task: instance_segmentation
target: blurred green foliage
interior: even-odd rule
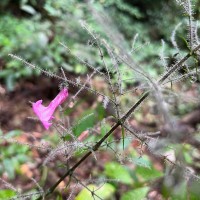
[[[75,9],[79,5],[74,0],[70,6],[64,6],[65,1],[44,1],[43,3],[39,4],[34,1],[17,1],[14,3],[10,1],[4,1],[4,3],[0,2],[0,6],[2,11],[0,17],[0,50],[1,48],[0,57],[3,69],[0,73],[0,78],[4,80],[8,89],[13,90],[16,81],[22,78],[31,77],[31,76],[40,74],[39,72],[25,67],[22,63],[13,60],[7,56],[10,53],[15,54],[36,65],[56,73],[61,66],[68,71],[72,71],[76,73],[86,72],[79,65],[73,66],[74,60],[67,57],[66,50],[59,45],[59,41],[66,42],[69,46],[74,41],[81,44],[81,40],[88,41],[82,35],[80,29],[78,32],[77,27],[80,26],[77,18],[81,13],[81,9]],[[75,49],[79,49],[78,45]],[[86,51],[84,53],[87,58]],[[6,12],[3,12],[5,8]]]
[[[29,148],[27,146],[18,144],[17,143],[9,144],[9,145],[4,142],[1,142],[0,145],[0,150],[1,154],[0,159],[0,175],[4,174],[5,172],[9,179],[14,179],[16,175],[16,173],[20,173],[20,166],[30,160],[29,156],[28,155]],[[5,135],[8,140],[15,136],[19,136],[21,133],[22,132],[18,130],[14,130],[9,132]]]
[[[123,194],[121,200],[131,200],[129,199],[140,200],[145,199],[146,196],[149,190],[149,188],[147,187],[141,187],[143,188],[138,188],[130,191]]]
[[[92,47],[88,45],[89,36],[86,31],[82,29],[79,20],[86,20],[93,28],[96,32],[105,35],[104,30],[99,22],[95,21],[90,10],[84,1],[72,0],[20,0],[16,1],[6,0],[0,1],[0,9],[1,13],[0,18],[0,64],[2,69],[0,72],[0,79],[2,79],[10,91],[14,89],[16,81],[25,78],[34,76],[41,73],[37,72],[25,67],[22,63],[12,60],[8,55],[9,53],[16,54],[36,65],[53,72],[57,72],[61,66],[70,73],[83,74],[87,72],[86,67],[79,63],[60,46],[59,42],[65,43],[72,49],[72,53],[79,56],[84,60],[89,61],[92,65],[97,66],[101,63],[98,52]],[[150,41],[152,42],[144,47],[142,51],[138,50],[133,54],[133,59],[143,64],[144,68],[153,76],[163,71],[158,61],[153,61],[158,57],[160,42],[161,38],[167,40],[167,51],[172,54],[172,50],[169,39],[172,31],[175,26],[182,18],[181,10],[171,1],[161,1],[157,0],[152,3],[149,1],[143,1],[137,0],[133,1],[111,0],[100,0],[93,3],[95,9],[105,12],[110,16],[113,22],[113,28],[117,28],[124,36],[130,51],[134,35],[138,33],[138,39],[135,44],[136,48],[140,49],[139,47]],[[130,73],[123,78],[132,78],[134,74]],[[199,15],[199,9],[197,5],[196,10],[196,15]],[[110,65],[111,63],[107,57],[104,58]],[[181,13],[175,16],[170,13]]]
[[[3,200],[11,198],[15,196],[16,194],[16,192],[12,190],[6,189],[4,190],[0,190],[0,200]]]
[[[133,184],[133,179],[132,179],[130,174],[126,168],[122,165],[118,163],[114,162],[109,162],[111,163],[106,163],[105,168],[105,172],[104,170],[105,175],[109,177],[110,178],[115,179],[122,183],[130,185]]]

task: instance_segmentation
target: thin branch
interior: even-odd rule
[[[65,78],[58,76],[58,75],[51,72],[45,70],[39,67],[34,65],[20,57],[16,55],[12,54],[7,54],[14,59],[21,61],[22,63],[33,69],[38,70],[48,76],[55,78],[64,82],[65,83],[67,83],[77,87],[81,88],[84,86],[80,83],[78,83],[68,79],[66,80]],[[95,94],[100,96],[105,97],[105,95],[101,93],[96,90],[86,86],[85,85],[84,89],[89,91]],[[109,102],[110,100],[114,105],[115,103],[115,101],[113,99],[109,98]]]
[[[53,193],[56,188],[67,176],[71,176],[75,170],[80,165],[91,155],[93,151],[97,151],[103,142],[116,130],[119,126],[124,124],[124,123],[130,116],[135,110],[138,106],[139,107],[142,102],[149,96],[150,92],[148,91],[146,92],[144,92],[142,96],[140,98],[127,112],[122,118],[118,120],[106,134],[92,147],[92,152],[91,150],[84,155],[81,159],[64,174],[55,184],[46,191],[45,196],[46,197]],[[178,62],[165,74],[158,80],[158,84],[162,84],[171,74],[181,67],[183,63],[193,55],[200,47],[200,45],[199,45],[196,47],[189,53]],[[174,164],[174,163],[164,157],[164,159],[169,161],[170,163]],[[42,200],[42,196],[41,196],[36,200]]]

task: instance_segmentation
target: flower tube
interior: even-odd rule
[[[38,101],[32,104],[32,107],[34,112],[38,117],[45,128],[47,131],[52,124],[50,121],[55,117],[53,115],[57,107],[65,101],[68,96],[68,90],[65,88],[59,92],[59,93],[50,103],[47,107],[43,106],[42,104],[42,100],[38,100]]]

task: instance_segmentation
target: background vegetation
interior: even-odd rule
[[[165,40],[165,52],[168,64],[173,63],[176,58],[177,51],[173,46],[170,39],[172,32],[179,22],[185,23],[183,12],[175,1],[167,0],[136,0],[132,1],[124,0],[101,0],[93,2],[94,8],[99,12],[95,14],[86,1],[72,0],[1,0],[0,5],[0,67],[1,95],[6,95],[1,102],[1,106],[8,107],[9,112],[1,109],[1,136],[7,135],[7,140],[14,137],[24,139],[25,144],[31,139],[23,132],[36,131],[37,140],[45,140],[54,145],[60,143],[53,130],[50,134],[43,134],[41,127],[33,126],[26,121],[22,123],[18,109],[16,118],[11,117],[10,111],[14,112],[10,105],[16,106],[20,100],[28,107],[27,102],[37,96],[48,100],[57,94],[58,82],[42,78],[41,72],[27,67],[21,62],[10,58],[8,54],[15,54],[48,71],[59,73],[61,67],[66,71],[67,77],[78,79],[81,75],[81,80],[85,81],[90,70],[72,55],[76,55],[84,61],[88,61],[95,67],[101,66],[101,58],[98,51],[96,51],[89,34],[83,28],[80,21],[84,20],[99,34],[115,45],[119,44],[130,52],[134,51],[133,57],[151,77],[158,78],[164,71],[159,58],[159,53],[162,48],[162,40]],[[113,146],[115,156],[118,150],[123,152],[123,157],[127,154],[132,156],[131,165],[119,163],[109,148],[100,155],[104,160],[102,164],[95,164],[92,159],[83,166],[83,172],[79,171],[81,177],[86,180],[87,187],[92,191],[96,191],[104,199],[120,199],[124,200],[133,199],[143,199],[148,195],[148,199],[199,199],[199,179],[188,183],[185,179],[181,179],[177,169],[168,179],[164,176],[171,170],[146,152],[140,157],[139,145],[136,140],[132,141],[128,139],[119,143],[120,134],[109,137],[109,141],[116,140]],[[41,186],[47,186],[51,185],[48,175],[56,179],[63,173],[65,166],[61,161],[57,161],[55,166],[41,166],[45,158],[45,152],[39,153],[35,150],[4,139],[0,140],[0,173],[2,182],[4,186],[0,187],[0,199],[12,198],[17,193],[9,187],[4,187],[6,184],[3,179],[22,189],[22,192],[33,193],[41,188],[33,187],[35,183],[31,178],[35,177]],[[65,109],[65,116],[71,116],[70,120],[76,122],[83,116],[90,116],[73,129],[73,133],[77,136],[84,131],[93,127],[107,116],[112,114],[112,110],[105,110],[101,102],[88,95],[87,97],[78,100],[75,107]],[[181,156],[183,162],[192,168],[198,175],[199,169],[199,150],[186,142],[186,144],[172,144],[171,147],[176,149],[173,156]],[[135,115],[136,127],[140,130],[155,131],[155,127],[159,127],[157,118],[153,115],[155,104],[150,100],[147,106]],[[184,115],[199,109],[195,100],[188,103],[176,103],[171,111],[181,119]],[[140,84],[140,80],[133,73],[126,71],[122,77],[126,80],[123,87],[129,89],[132,85],[136,86]],[[188,49],[183,36],[186,31],[180,28],[177,32],[177,41],[182,53],[187,53]],[[74,190],[73,197],[78,200],[93,199],[86,188]],[[184,86],[185,91],[192,93],[199,92],[199,80],[194,83],[193,79],[188,79]],[[96,183],[87,183],[89,173],[99,179],[107,179],[106,183],[99,189]],[[110,129],[111,125],[105,122],[100,128],[100,135],[90,137],[89,141],[96,141]],[[59,188],[56,192],[54,199],[65,199],[69,196],[71,191],[64,191]],[[200,0],[194,0],[194,15],[197,20],[200,16]],[[141,91],[137,94],[121,100],[124,106],[130,105],[133,99],[135,100]],[[25,89],[29,92],[34,89],[34,94],[17,97],[17,92],[23,93]],[[101,21],[98,17],[98,13],[109,16],[108,20]],[[58,42],[66,44],[71,50],[70,55]],[[197,139],[200,135],[198,122],[194,127]],[[174,93],[183,89],[180,85],[174,87]],[[106,62],[111,65],[110,55],[105,55]],[[144,117],[151,107],[152,112],[148,117]],[[104,83],[96,81],[100,88],[104,87]],[[81,153],[76,154],[73,162],[78,159]],[[103,90],[108,93],[108,85]],[[30,111],[26,112],[26,116],[30,115]],[[35,159],[39,160],[35,167]],[[95,104],[95,110],[90,106]],[[120,67],[125,70],[123,63]],[[108,34],[113,36],[112,41]],[[132,48],[133,42],[136,49]],[[76,92],[71,89],[72,94]],[[30,186],[25,187],[28,182]],[[91,113],[96,113],[94,117]],[[93,171],[88,171],[89,167]],[[8,104],[7,100],[12,102]]]

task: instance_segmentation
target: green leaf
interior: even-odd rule
[[[96,109],[97,116],[97,120],[99,121],[103,120],[106,115],[105,110],[102,105],[103,104],[99,104]]]
[[[3,165],[6,172],[7,172],[8,176],[10,179],[14,179],[15,177],[15,170],[13,165],[13,161],[9,159],[4,159],[3,161]]]
[[[14,89],[15,82],[15,78],[14,74],[10,74],[10,76],[9,74],[6,80],[6,86],[8,90],[9,91],[13,91]]]
[[[187,192],[188,193],[189,193],[190,200],[199,200],[200,194],[200,192],[199,187],[200,189],[200,184],[199,180],[193,180],[188,187],[188,183],[186,188]]]
[[[27,161],[28,161],[29,157],[27,155],[23,154],[20,154],[16,155],[16,159],[19,161],[17,162],[24,163]]]
[[[55,16],[59,16],[60,14],[59,10],[58,10],[54,8],[50,5],[46,3],[44,7],[44,8],[49,14],[50,15]]]
[[[135,171],[136,175],[139,175],[137,176],[141,177],[141,179],[146,181],[158,178],[163,176],[163,173],[153,168],[148,168],[140,166],[138,166]]]
[[[112,196],[115,191],[115,187],[112,185],[108,183],[106,183],[98,189],[96,193],[96,194],[104,199],[110,199],[111,195]]]
[[[62,196],[59,194],[58,194],[56,198],[56,200],[63,200]]]
[[[109,177],[115,179],[119,180],[122,183],[130,185],[133,184],[133,180],[127,169],[126,170],[125,166],[121,165],[118,163],[114,162],[110,162],[105,165],[105,169],[104,174]]]
[[[15,196],[16,194],[16,192],[12,190],[4,189],[6,190],[0,190],[0,200],[4,200]]]
[[[130,191],[123,194],[121,200],[143,200],[146,196],[149,190],[149,189],[148,187],[144,187],[142,188],[138,188]]]
[[[115,191],[115,190],[114,186],[110,185],[112,184],[106,183],[102,186],[100,186],[92,185],[92,184],[87,186],[88,189],[89,187],[89,190],[85,188],[79,193],[75,199],[76,200],[96,200],[100,199],[97,197],[101,197],[100,198],[105,200],[107,199],[111,199],[112,196]],[[93,196],[93,198],[91,192],[88,190],[94,191],[97,196]]]
[[[73,127],[73,131],[76,136],[77,136],[81,135],[79,134],[86,130],[92,127],[93,127],[93,126],[95,122],[95,117],[94,113],[91,113],[85,116],[80,120],[78,122],[76,125],[76,126]]]
[[[9,132],[6,134],[7,139],[8,138],[12,138],[16,136],[18,136],[23,132],[20,130],[13,130]]]
[[[187,189],[187,184],[185,180],[184,182],[183,182],[176,186],[176,190],[174,187],[173,194],[171,194],[171,197],[176,200],[186,200],[188,199],[187,192],[188,194]],[[191,196],[190,199],[192,199]],[[198,196],[199,198],[199,195]]]
[[[101,129],[100,132],[102,136],[106,134],[111,128],[112,127],[108,124],[104,123],[101,125]]]
[[[87,68],[84,66],[80,64],[76,64],[78,65],[75,65],[75,70],[74,68],[75,73],[79,74],[83,74],[86,73]]]
[[[21,8],[22,10],[32,15],[36,14],[36,12],[34,8],[29,5],[22,5]]]
[[[146,158],[148,157],[143,157],[145,156],[141,157],[133,158],[132,162],[136,165],[141,166],[147,168],[151,168],[151,162]]]
[[[192,164],[193,160],[191,155],[189,154],[191,153],[184,151],[186,152],[183,152],[184,157],[186,162],[190,164]]]
[[[11,156],[12,155],[20,154],[24,154],[28,151],[28,147],[26,146],[20,146],[16,144],[13,144],[9,146],[8,147],[5,151],[5,155]]]
[[[182,40],[183,44],[187,50],[188,49],[190,52],[190,48],[188,42],[184,37],[180,35],[179,38]]]

